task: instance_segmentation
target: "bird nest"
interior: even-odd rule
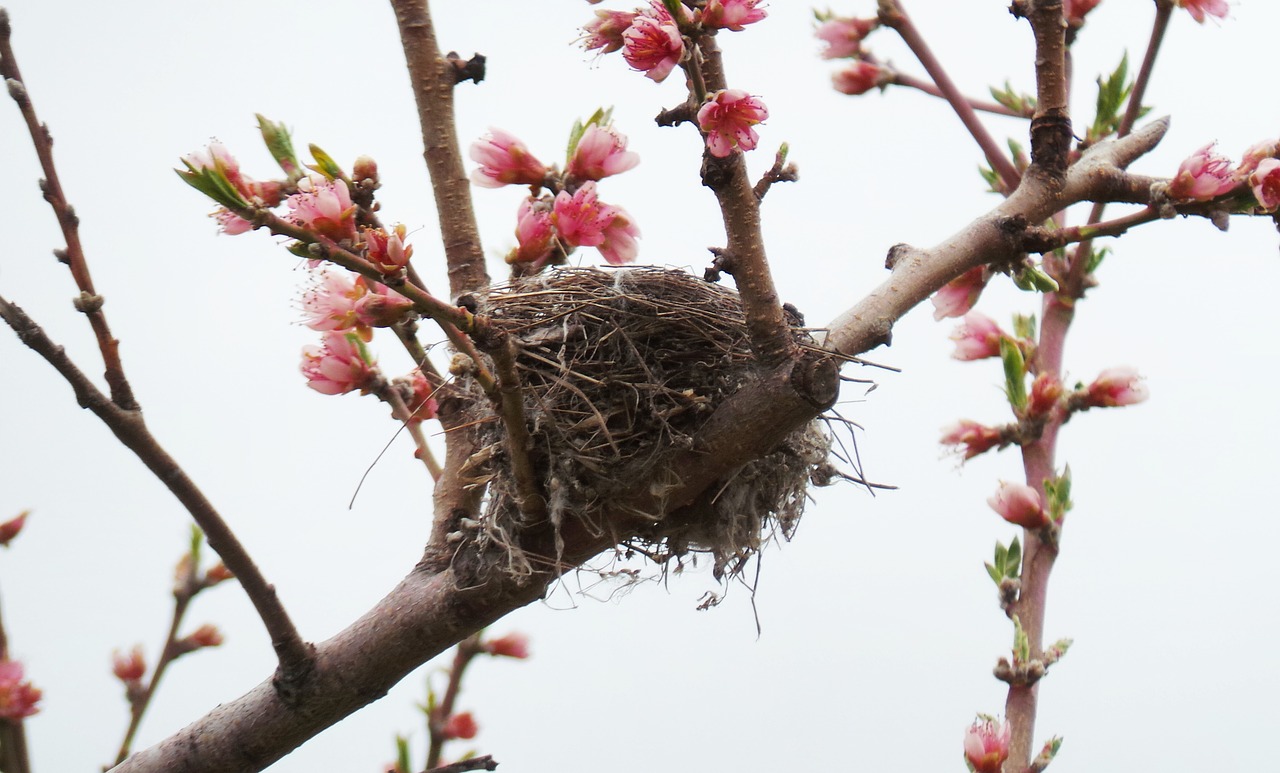
[[[608,270],[569,267],[522,278],[492,291],[478,311],[514,341],[534,475],[545,497],[547,517],[557,533],[573,518],[594,534],[608,534],[625,553],[637,553],[662,563],[694,553],[710,553],[716,578],[736,574],[772,535],[790,538],[803,511],[810,478],[826,469],[832,439],[818,420],[792,432],[773,452],[736,470],[676,519],[666,517],[666,506],[638,514],[645,525],[620,530],[607,515],[630,490],[657,490],[677,476],[671,461],[677,452],[692,447],[692,439],[721,402],[762,373],[750,347],[738,293],[680,271],[655,268]],[[487,503],[478,527],[480,542],[502,547],[510,572],[532,571],[528,558],[517,547],[523,521],[506,432],[490,401],[477,395],[472,422],[479,434],[481,461],[470,477],[487,484]],[[816,345],[793,315],[793,337],[804,347]]]

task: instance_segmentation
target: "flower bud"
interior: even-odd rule
[[[1029,529],[1041,529],[1051,522],[1044,509],[1040,493],[1035,488],[1022,484],[1001,481],[996,493],[988,499],[988,505],[1003,518],[1011,523]]]

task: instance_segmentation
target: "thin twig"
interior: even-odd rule
[[[1151,206],[1136,212],[1107,221],[1057,229],[1029,228],[1024,232],[1023,243],[1028,252],[1043,253],[1072,244],[1103,237],[1113,237],[1121,235],[1134,227],[1160,219],[1159,211]]]
[[[393,417],[402,423],[403,428],[407,430],[415,442],[418,456],[425,466],[434,481],[438,481],[442,473],[441,469],[431,450],[421,429],[420,422],[412,420],[412,412],[407,406],[398,389],[391,383],[380,377],[381,385],[375,390],[375,394],[392,408]]]
[[[891,82],[897,85],[912,88],[935,97],[946,99],[946,96],[940,88],[932,82],[902,73],[894,72]],[[1019,112],[1001,104],[979,100],[968,97],[963,97],[964,101],[974,110],[999,115],[1018,118],[1031,118],[1031,112]]]
[[[490,351],[498,376],[498,408],[507,434],[507,448],[513,476],[516,484],[517,505],[527,524],[541,523],[547,515],[546,504],[530,454],[532,442],[525,416],[523,388],[516,369],[516,344],[510,336],[505,336],[501,344]]]
[[[312,646],[303,641],[276,594],[275,587],[268,583],[244,547],[221,516],[185,472],[158,442],[147,428],[140,412],[127,410],[117,405],[99,390],[68,357],[23,310],[0,296],[0,316],[17,334],[21,341],[51,364],[71,386],[79,405],[92,411],[148,468],[179,500],[205,534],[208,543],[237,578],[249,597],[269,634],[279,662],[281,691],[296,686],[312,669]]]
[[[439,765],[444,745],[449,739],[444,735],[444,728],[447,721],[453,714],[457,698],[460,691],[462,678],[468,665],[482,650],[480,645],[482,630],[459,642],[455,650],[454,661],[448,673],[448,682],[444,695],[427,717],[429,737],[429,746],[425,766],[429,771]]]
[[[18,105],[27,126],[44,176],[39,183],[45,199],[53,209],[66,244],[65,250],[55,250],[55,255],[68,266],[80,294],[75,306],[88,317],[102,356],[105,369],[104,375],[114,403],[125,410],[137,410],[138,406],[124,372],[118,351],[119,341],[113,337],[102,309],[103,299],[95,290],[79,235],[79,219],[64,194],[52,156],[52,138],[48,126],[39,121],[19,69],[11,44],[11,25],[6,11],[0,7],[0,74],[6,81],[9,93]]]
[[[966,97],[960,92],[911,20],[898,0],[879,0],[879,17],[883,25],[894,29],[911,50],[973,138],[1000,179],[1006,194],[1016,189],[1021,177],[1014,164],[981,122]]]
[[[477,770],[493,771],[497,769],[498,764],[490,755],[479,756],[432,768],[424,773],[464,773]]]

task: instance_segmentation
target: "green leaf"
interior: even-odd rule
[[[246,208],[250,205],[241,195],[238,189],[230,182],[221,166],[216,169],[196,168],[184,159],[183,162],[187,170],[174,170],[185,182],[219,204],[233,210]]]
[[[1015,626],[1015,630],[1013,652],[1015,665],[1022,665],[1027,663],[1030,659],[1030,647],[1028,637],[1022,625],[1018,616],[1014,615],[1012,619]]]
[[[571,130],[566,155],[566,165],[572,158],[579,142],[586,129],[592,125],[598,125],[602,127],[608,126],[611,122],[612,107],[608,108],[598,108],[586,121],[576,120]]]
[[[301,166],[296,156],[290,133],[283,123],[272,122],[260,114],[255,114],[258,121],[259,129],[267,148],[272,156],[292,181],[301,176]]]
[[[664,6],[674,19],[678,19],[682,18],[682,9],[680,0],[661,0]]]
[[[983,563],[988,573],[998,587],[1004,578],[1003,573],[1000,569],[990,563]]]
[[[1095,142],[1104,138],[1115,132],[1119,126],[1121,110],[1133,87],[1128,80],[1127,71],[1128,67],[1127,52],[1125,52],[1120,63],[1114,72],[1105,79],[1101,77],[1097,78],[1098,92],[1094,122],[1088,133],[1088,138]]]
[[[331,156],[318,146],[312,143],[308,146],[316,164],[309,167],[325,176],[327,179],[332,180],[343,177],[343,172],[340,166],[335,162]]]
[[[396,762],[397,770],[404,773],[408,773],[412,770],[409,752],[409,747],[408,738],[397,734],[396,739]]]
[[[1005,576],[1010,578],[1017,579],[1020,575],[1020,566],[1022,557],[1021,552],[1021,546],[1018,537],[1015,536],[1009,546],[1005,567]]]
[[[1112,250],[1108,247],[1103,247],[1099,249],[1091,249],[1090,255],[1086,265],[1086,272],[1090,274],[1094,273],[1101,264],[1105,258]]]
[[[1016,413],[1021,414],[1027,403],[1027,397],[1025,384],[1026,366],[1021,350],[1015,342],[1003,337],[1000,342],[1000,352],[1005,374],[1007,396]]]
[[[1013,328],[1015,337],[1021,339],[1030,341],[1035,339],[1036,335],[1036,318],[1034,314],[1030,315],[1015,314],[1013,317]]]
[[[998,174],[991,168],[984,166],[979,166],[978,171],[981,176],[988,186],[989,192],[996,193],[1001,193],[1000,183]]]

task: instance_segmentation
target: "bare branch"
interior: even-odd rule
[[[147,467],[178,499],[205,533],[208,542],[239,581],[253,604],[270,636],[279,661],[278,688],[285,694],[305,679],[312,666],[312,648],[302,640],[276,594],[275,588],[267,582],[248,553],[223,519],[174,459],[165,451],[147,429],[140,411],[124,409],[105,396],[24,311],[0,296],[0,316],[17,334],[20,340],[50,363],[72,387],[79,405],[92,411]]]

